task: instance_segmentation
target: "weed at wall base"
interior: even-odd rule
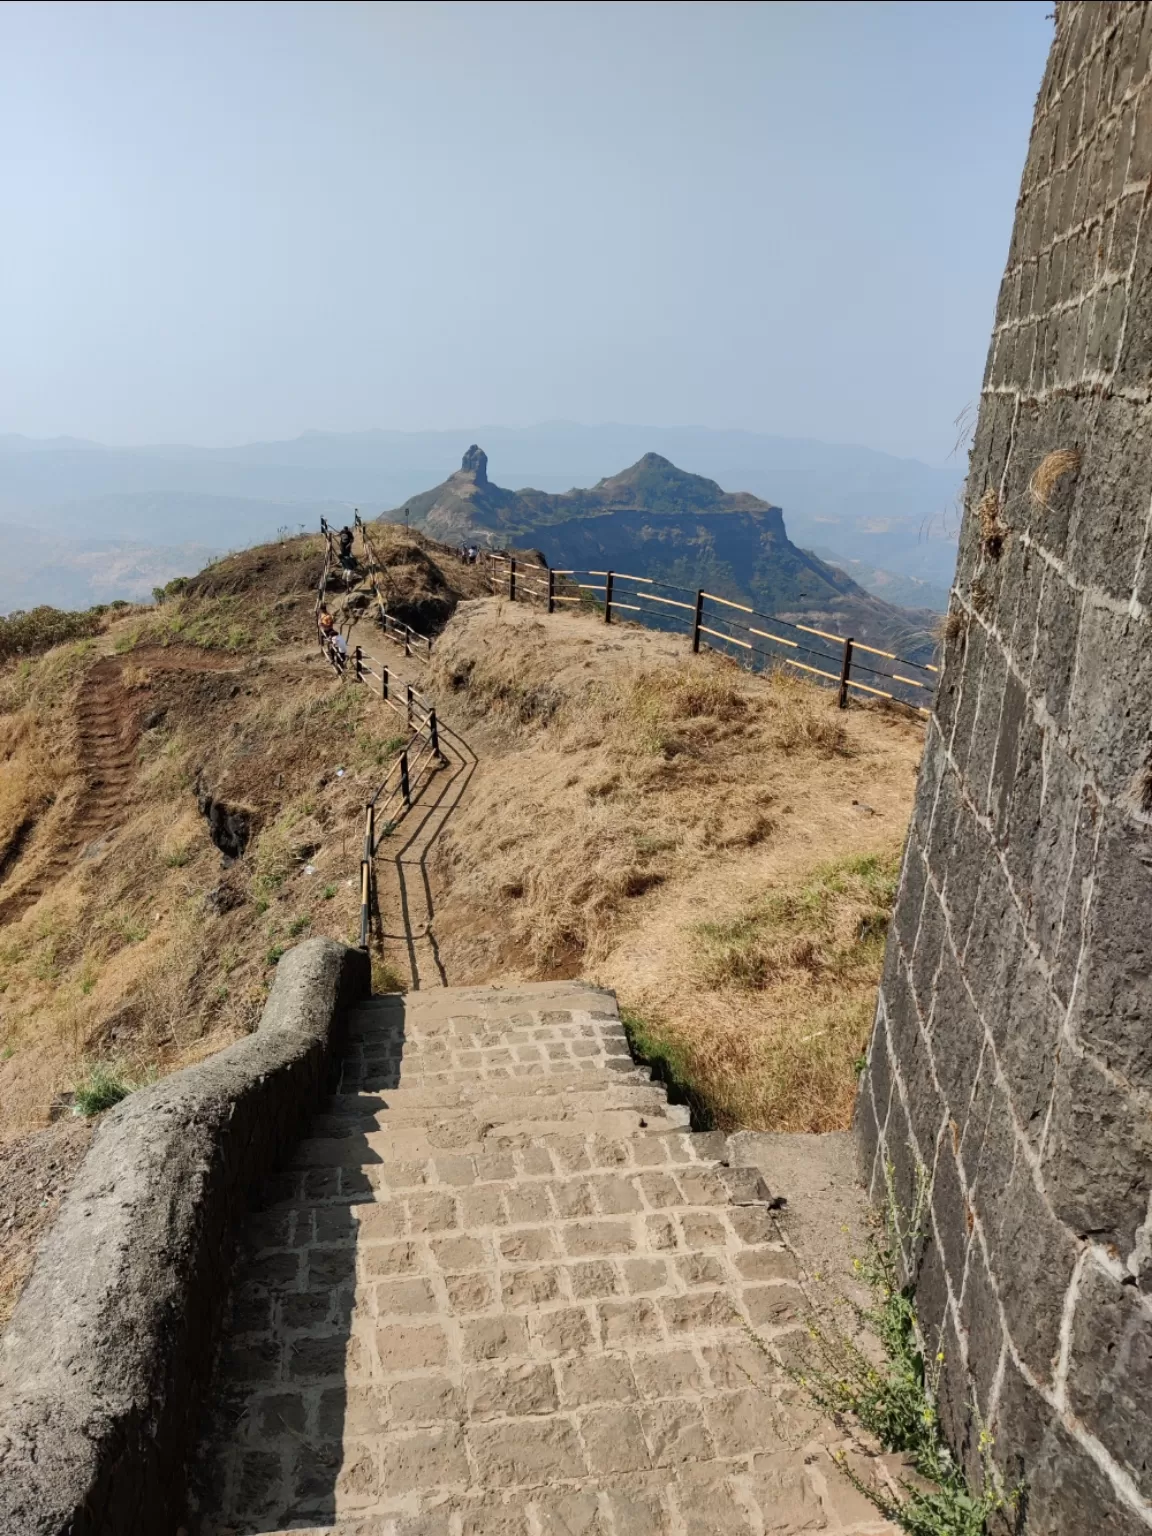
[[[848,1303],[854,1327],[846,1330],[833,1312],[813,1313],[808,1330],[816,1348],[817,1364],[793,1374],[815,1405],[838,1421],[859,1425],[887,1451],[903,1454],[919,1484],[901,1478],[899,1497],[862,1480],[842,1454],[836,1458],[842,1472],[879,1512],[911,1536],[985,1536],[994,1515],[1012,1515],[1020,1501],[1020,1489],[1006,1490],[992,1459],[992,1438],[982,1425],[979,1433],[982,1491],[973,1493],[943,1434],[936,1404],[944,1353],[927,1351],[915,1311],[914,1282],[900,1280],[908,1258],[923,1246],[929,1191],[927,1171],[919,1165],[912,1212],[903,1212],[895,1196],[892,1166],[885,1167],[886,1196],[883,1229],[872,1238],[867,1256],[852,1266],[873,1297],[868,1308]],[[875,1338],[883,1355],[878,1363],[855,1338],[863,1329]]]

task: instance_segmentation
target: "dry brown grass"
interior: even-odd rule
[[[691,657],[680,639],[573,617],[538,619],[532,612],[491,602],[463,609],[439,646],[433,678],[447,719],[463,722],[482,759],[473,789],[450,829],[440,861],[438,937],[452,981],[583,974],[613,986],[722,1122],[791,1129],[825,1129],[845,1123],[878,975],[885,882],[906,828],[922,734],[917,722],[871,709],[837,710],[834,694],[781,674],[753,677],[714,655]],[[818,920],[800,904],[797,924],[764,918],[806,891],[828,887]],[[759,924],[760,946],[719,942],[724,923]],[[854,924],[865,909],[876,920],[867,942],[856,944]]]
[[[1002,502],[998,491],[994,488],[989,488],[982,496],[977,506],[977,514],[981,531],[981,540],[984,551],[992,560],[998,560],[1003,552],[1003,546],[1007,531],[1001,521]]]
[[[1035,504],[1044,509],[1048,508],[1053,494],[1059,482],[1065,475],[1078,473],[1082,457],[1077,449],[1060,449],[1048,453],[1037,467],[1029,482],[1029,492]]]

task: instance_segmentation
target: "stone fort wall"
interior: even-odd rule
[[[988,1426],[1003,1473],[1024,1485],[1028,1532],[1132,1536],[1152,1530],[1152,589],[1152,6],[1069,2],[1057,6],[1056,35],[1040,92],[981,397],[940,686],[927,742],[856,1126],[863,1168],[879,1201],[890,1165],[897,1200],[912,1205],[919,1163],[932,1179],[925,1239],[912,1252],[920,1317],[944,1354],[939,1398],[946,1431],[972,1471],[979,1471],[979,1428]]]

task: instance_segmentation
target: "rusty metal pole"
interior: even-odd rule
[[[692,633],[692,651],[698,654],[700,647],[700,636],[703,616],[704,590],[698,590],[697,594]]]
[[[357,645],[354,649],[354,657],[355,677],[358,682],[363,682],[363,658],[361,645]]]
[[[406,749],[401,755],[400,761],[401,775],[401,788],[406,810],[411,808],[411,797],[409,773],[408,754]]]
[[[547,611],[550,615],[554,612],[555,592],[555,572],[550,568],[548,572],[548,588]]]
[[[406,704],[407,724],[410,730],[412,724],[413,712],[413,690],[411,684],[406,684]]]
[[[382,691],[382,698],[386,700],[389,698],[389,668],[383,664],[381,677]]]
[[[844,642],[839,688],[839,707],[845,710],[848,706],[848,688],[853,648],[853,638],[847,638]]]
[[[611,623],[611,614],[614,583],[614,574],[611,570],[606,573],[605,598],[605,624]]]
[[[510,558],[509,573],[509,600],[514,602],[516,599],[516,586],[517,564],[515,558]]]
[[[437,718],[435,709],[430,710],[428,723],[430,742],[434,756],[439,761],[443,761],[443,755],[440,750]]]

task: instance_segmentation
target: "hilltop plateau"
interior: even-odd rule
[[[648,453],[630,467],[589,487],[556,494],[528,488],[511,491],[488,480],[486,453],[475,444],[464,455],[461,467],[440,485],[409,499],[381,520],[408,523],[446,542],[476,541],[496,548],[513,544],[540,549],[555,568],[618,569],[692,589],[701,587],[784,619],[832,629],[920,660],[931,658],[936,615],[926,609],[901,609],[872,595],[847,574],[789,540],[780,508],[751,494],[725,492],[717,482],[683,470],[658,454]]]
[[[638,1046],[677,1078],[705,1116],[726,1124],[817,1130],[846,1123],[923,730],[900,711],[835,708],[833,695],[781,675],[751,676],[715,654],[691,657],[682,638],[576,614],[552,616],[485,595],[484,577],[441,544],[391,525],[374,531],[391,610],[436,639],[429,670],[382,638],[363,590],[333,603],[350,635],[438,704],[449,762],[377,857],[379,912],[371,943],[378,989],[583,975],[618,989]],[[169,585],[160,604],[0,622],[0,1316],[16,1296],[36,1240],[87,1141],[88,1114],[141,1082],[207,1056],[254,1027],[282,949],[310,933],[355,940],[362,808],[404,745],[403,724],[370,688],[334,676],[315,646],[312,612],[324,545],[311,535],[249,550]]]

